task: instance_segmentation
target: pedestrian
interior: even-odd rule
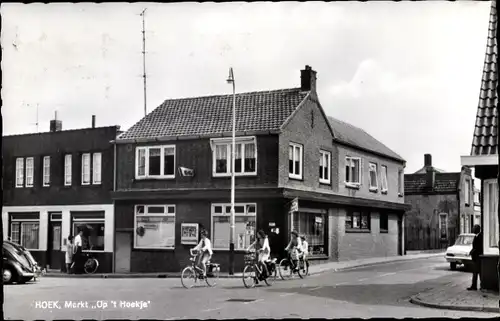
[[[304,234],[300,236],[302,243],[302,257],[306,267],[309,268],[309,263],[307,258],[309,251],[308,252],[309,247],[308,243],[306,239],[306,235]]]
[[[78,233],[74,239],[74,254],[73,258],[74,264],[73,263],[75,275],[76,274],[81,274],[82,272],[82,242],[83,228],[80,228]]]
[[[65,261],[66,263],[66,269],[68,274],[71,274],[72,270],[74,249],[73,239],[73,235],[69,235],[67,240],[66,253]]]
[[[478,276],[480,280],[481,268],[480,255],[484,254],[483,253],[483,236],[480,225],[474,225],[473,229],[473,233],[476,234],[473,240],[472,249],[470,254],[472,261],[473,272],[472,279],[472,286],[466,289],[472,291],[477,290],[477,286]],[[482,287],[480,285],[480,290]]]

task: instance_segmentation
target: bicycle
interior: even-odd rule
[[[255,252],[252,252],[245,255],[245,266],[243,272],[243,283],[246,288],[254,288],[258,280],[263,281],[270,287],[277,277],[276,258],[272,259],[268,262],[264,263],[267,265],[268,275],[265,277],[262,275],[264,271],[259,267],[259,263]]]
[[[298,252],[295,248],[291,254],[291,261],[288,257],[281,260],[279,266],[279,273],[282,280],[290,279],[296,272],[301,279],[308,275],[309,271],[308,270],[308,266],[301,255],[300,258]],[[294,263],[298,261],[298,264]],[[284,272],[287,271],[289,272]]]
[[[86,274],[92,274],[96,272],[99,266],[99,262],[93,255],[93,254],[87,252],[87,253],[83,254],[87,257],[87,259],[84,265],[84,270]]]
[[[191,263],[182,270],[181,275],[181,282],[184,288],[188,289],[193,287],[199,280],[204,280],[210,288],[211,287],[215,286],[219,277],[220,269],[220,265],[216,263],[211,263],[209,260],[205,265],[205,270],[201,269],[196,263],[196,257],[198,253],[191,248],[190,253],[191,257],[190,258]],[[188,282],[190,280],[194,280],[193,284],[189,285]],[[206,270],[206,277],[203,275]]]

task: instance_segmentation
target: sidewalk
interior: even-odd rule
[[[497,293],[482,291],[467,291],[466,289],[470,286],[471,278],[471,274],[467,273],[460,277],[459,282],[453,282],[441,287],[432,289],[428,291],[417,294],[410,299],[410,303],[432,308],[452,310],[470,311],[491,312],[497,313],[500,312],[499,305],[499,297]]]
[[[329,271],[341,271],[355,268],[375,265],[401,261],[421,259],[444,255],[444,251],[440,253],[422,254],[417,254],[391,257],[373,258],[340,262],[331,262],[316,264],[315,265],[313,260],[308,272],[312,275],[322,273]],[[53,272],[49,271],[43,277],[87,278],[179,278],[181,273],[179,272],[166,272],[144,273],[119,273],[97,274],[81,274],[77,275],[73,274],[68,274],[60,272]],[[242,278],[242,273],[235,273],[234,275],[230,275],[227,273],[220,273],[220,278]]]

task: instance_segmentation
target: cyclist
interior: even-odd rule
[[[263,230],[259,230],[256,240],[248,247],[247,252],[249,252],[253,247],[258,253],[258,265],[263,270],[262,275],[261,273],[262,278],[266,278],[268,274],[268,270],[267,263],[269,261],[271,249],[270,248],[269,241],[267,236]]]
[[[300,237],[302,245],[302,258],[304,262],[307,267],[308,269],[309,267],[309,263],[307,259],[308,253],[308,242],[307,242],[305,234],[301,235]]]
[[[198,245],[194,248],[192,249],[198,251],[197,266],[202,269],[203,273],[203,277],[206,277],[206,263],[209,261],[213,254],[211,243],[210,239],[208,238],[208,234],[206,230],[202,230],[200,234],[201,234],[201,239]]]
[[[298,234],[296,231],[292,231],[291,234],[291,239],[285,250],[287,253],[288,257],[291,262],[293,262],[294,270],[297,270],[297,263],[295,258],[295,261],[292,257],[293,250],[294,251],[296,251],[300,253],[302,251],[302,247],[301,240],[298,236]]]

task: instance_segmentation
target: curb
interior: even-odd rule
[[[112,274],[114,273],[106,274],[72,274],[47,272],[47,273],[41,277],[54,278],[102,278],[106,279],[108,278],[113,279],[136,278],[180,278],[181,273],[163,273],[141,274]],[[367,263],[363,263],[358,265],[335,268],[327,268],[313,272],[310,271],[308,275],[316,275],[328,272],[338,272],[360,268],[365,267],[387,264],[396,262],[416,260],[421,259],[425,259],[436,256],[439,256],[443,253],[432,253],[425,257],[411,258],[405,258],[403,257],[388,261],[384,261]],[[236,279],[242,277],[242,273],[238,273],[235,275],[229,275],[227,274],[219,275],[219,279]]]
[[[499,308],[488,307],[472,306],[463,306],[453,305],[439,304],[426,302],[418,298],[418,295],[412,297],[409,301],[410,303],[421,306],[438,309],[453,310],[464,311],[487,312],[491,312],[496,313],[500,312]]]

